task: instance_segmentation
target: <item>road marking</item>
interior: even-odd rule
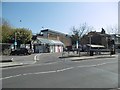
[[[61,70],[51,71],[41,72],[29,73],[20,74],[12,76],[4,77],[5,78],[0,78],[0,80],[5,80],[6,79],[13,78],[21,76],[31,75],[36,74],[43,74],[52,73],[61,72],[67,70],[69,70],[74,68],[76,67],[69,67],[71,68],[59,69]]]
[[[21,66],[13,67],[1,68],[4,69],[11,69],[16,68],[23,67],[35,66],[33,65],[31,65],[34,64],[39,60],[37,57],[38,55],[42,55],[40,54],[36,54],[34,57],[34,62],[32,64],[29,65],[27,65],[23,66],[25,65]],[[47,65],[54,64],[64,61],[62,60],[63,61],[59,61],[50,63],[44,63],[37,65],[34,65],[36,66],[42,66]],[[87,60],[82,60],[80,61],[73,61],[76,62],[88,62],[86,61],[90,62]],[[97,60],[95,59],[93,60],[89,60],[92,61],[97,61],[98,59]],[[71,60],[64,60],[67,61],[67,62]],[[102,59],[103,60],[105,61],[106,60]],[[118,56],[117,54],[116,57]],[[108,59],[107,58],[107,60],[108,60]],[[118,60],[117,59],[117,61],[118,61]]]
[[[39,59],[36,57],[41,54],[38,54],[34,56],[34,60],[33,64],[37,62]]]
[[[2,78],[0,78],[0,80],[3,80],[16,77],[21,76],[22,76],[22,74],[18,74],[18,75],[11,76]]]
[[[60,70],[55,71],[57,72],[61,72],[67,70],[69,70],[74,68],[76,67],[71,67],[69,68],[62,69]]]
[[[116,63],[118,61],[114,62],[111,62],[103,63],[95,65],[86,65],[73,67],[66,68],[53,71],[48,71],[40,72],[28,73],[20,74],[12,76],[4,77],[5,78],[0,78],[0,80],[3,80],[17,77],[22,76],[24,76],[36,74],[44,74],[51,73],[62,72],[68,70],[73,69],[77,67],[81,68],[86,67],[94,67],[106,64],[111,63]]]
[[[88,65],[80,66],[76,66],[81,68],[84,67],[92,67],[101,66],[105,64],[113,63],[117,63],[117,61],[113,62],[102,63],[94,65]]]
[[[25,67],[38,66],[42,66],[54,64],[61,62],[63,61],[59,61],[50,63],[46,63],[38,64],[35,65],[33,64],[37,62],[35,60],[32,64],[26,65],[21,66],[13,67],[1,68],[4,69],[12,69],[21,67]]]
[[[83,60],[85,59],[82,60],[78,59],[78,61],[72,61],[75,62],[81,62],[94,61],[99,61],[97,60],[103,61],[107,61],[108,60],[109,62],[109,59],[114,59],[112,58],[103,59],[99,58],[93,58],[90,60]],[[117,58],[116,56],[117,60],[119,59]],[[76,60],[77,60],[77,59],[76,58]]]
[[[48,71],[44,72],[37,72],[32,74],[42,74],[51,73],[55,73],[57,71]]]

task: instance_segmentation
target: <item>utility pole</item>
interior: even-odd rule
[[[93,56],[93,51],[91,51],[91,41],[92,35],[89,36],[89,37],[90,49],[89,50],[90,56]]]
[[[108,48],[108,37],[106,37],[106,38],[107,50]]]
[[[91,51],[91,39],[92,35],[89,36],[89,37],[90,49]]]
[[[81,56],[80,49],[81,49],[80,45],[81,47],[80,42],[80,37],[82,36],[79,36],[78,39],[78,47],[79,51],[78,49],[79,53],[79,56]]]
[[[15,40],[14,44],[15,46],[15,50],[17,49],[16,45],[17,47],[17,41],[16,37],[17,39],[16,35],[16,31],[15,34]]]

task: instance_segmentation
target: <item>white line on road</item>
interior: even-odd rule
[[[34,56],[34,62],[32,63],[35,63],[40,59],[36,57],[41,54],[38,54]]]
[[[12,67],[2,68],[5,69],[11,69],[15,68],[24,67],[34,66],[35,65],[34,64],[39,60],[38,55],[42,55],[40,54],[36,54],[34,57],[34,62],[33,63],[29,65],[25,65],[16,67]],[[36,65],[35,66],[42,66],[46,65],[55,64],[63,61],[56,61],[58,62],[45,63],[43,63]],[[81,61],[73,61],[76,62],[88,62],[88,60],[83,60]],[[93,60],[89,60],[92,61],[98,61],[98,58],[97,60],[95,59]],[[67,62],[70,61],[69,59]],[[105,61],[106,60],[102,59],[103,60]],[[116,56],[117,58],[117,55]],[[118,61],[118,60],[117,59],[117,61]],[[32,64],[33,64],[33,65],[32,65]]]
[[[94,65],[88,65],[78,66],[76,66],[81,68],[86,67],[93,67],[100,66],[106,64],[115,63],[119,63],[116,61],[114,62],[112,62],[102,63]]]
[[[0,79],[1,80],[12,78],[17,77],[22,75],[23,74],[20,74],[16,75],[7,77],[1,78]]]
[[[67,70],[69,70],[74,68],[76,67],[71,67],[69,68],[62,69],[60,70],[55,71],[57,72],[61,72]]]
[[[37,72],[32,74],[42,74],[51,73],[55,73],[57,71],[48,71],[44,72]]]
[[[3,80],[17,77],[22,76],[30,75],[37,74],[42,74],[53,73],[62,72],[68,70],[73,69],[77,67],[81,68],[86,67],[93,67],[102,65],[112,63],[117,63],[117,61],[115,62],[111,62],[103,63],[95,65],[86,65],[73,67],[66,68],[53,71],[48,71],[40,72],[28,73],[20,74],[12,76],[4,77],[5,78],[0,78],[0,80]]]

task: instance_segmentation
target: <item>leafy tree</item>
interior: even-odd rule
[[[10,41],[13,34],[13,30],[11,26],[8,21],[2,18],[2,24],[0,24],[0,31],[1,37],[0,38],[0,42],[4,43],[8,43]],[[1,19],[0,18],[0,20],[1,20]]]
[[[14,37],[16,33],[16,39],[19,43],[24,44],[29,43],[27,42],[31,41],[32,35],[32,31],[28,29],[24,28],[18,28],[14,29]]]
[[[15,28],[11,27],[11,26],[7,20],[3,19],[2,20],[2,26],[1,24],[0,28],[1,26],[0,33],[2,36],[0,39],[0,42],[5,43],[14,43],[15,41],[15,37],[16,35],[16,39],[19,44],[24,44],[29,42],[30,40],[31,42],[32,35],[32,31],[28,29],[24,28]]]
[[[11,39],[13,35],[13,31],[12,28],[11,28],[7,26],[4,26],[3,24],[2,29],[2,42],[5,43],[9,43],[9,42]]]

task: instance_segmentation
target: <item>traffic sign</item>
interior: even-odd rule
[[[14,42],[14,45],[17,45],[17,42]]]

